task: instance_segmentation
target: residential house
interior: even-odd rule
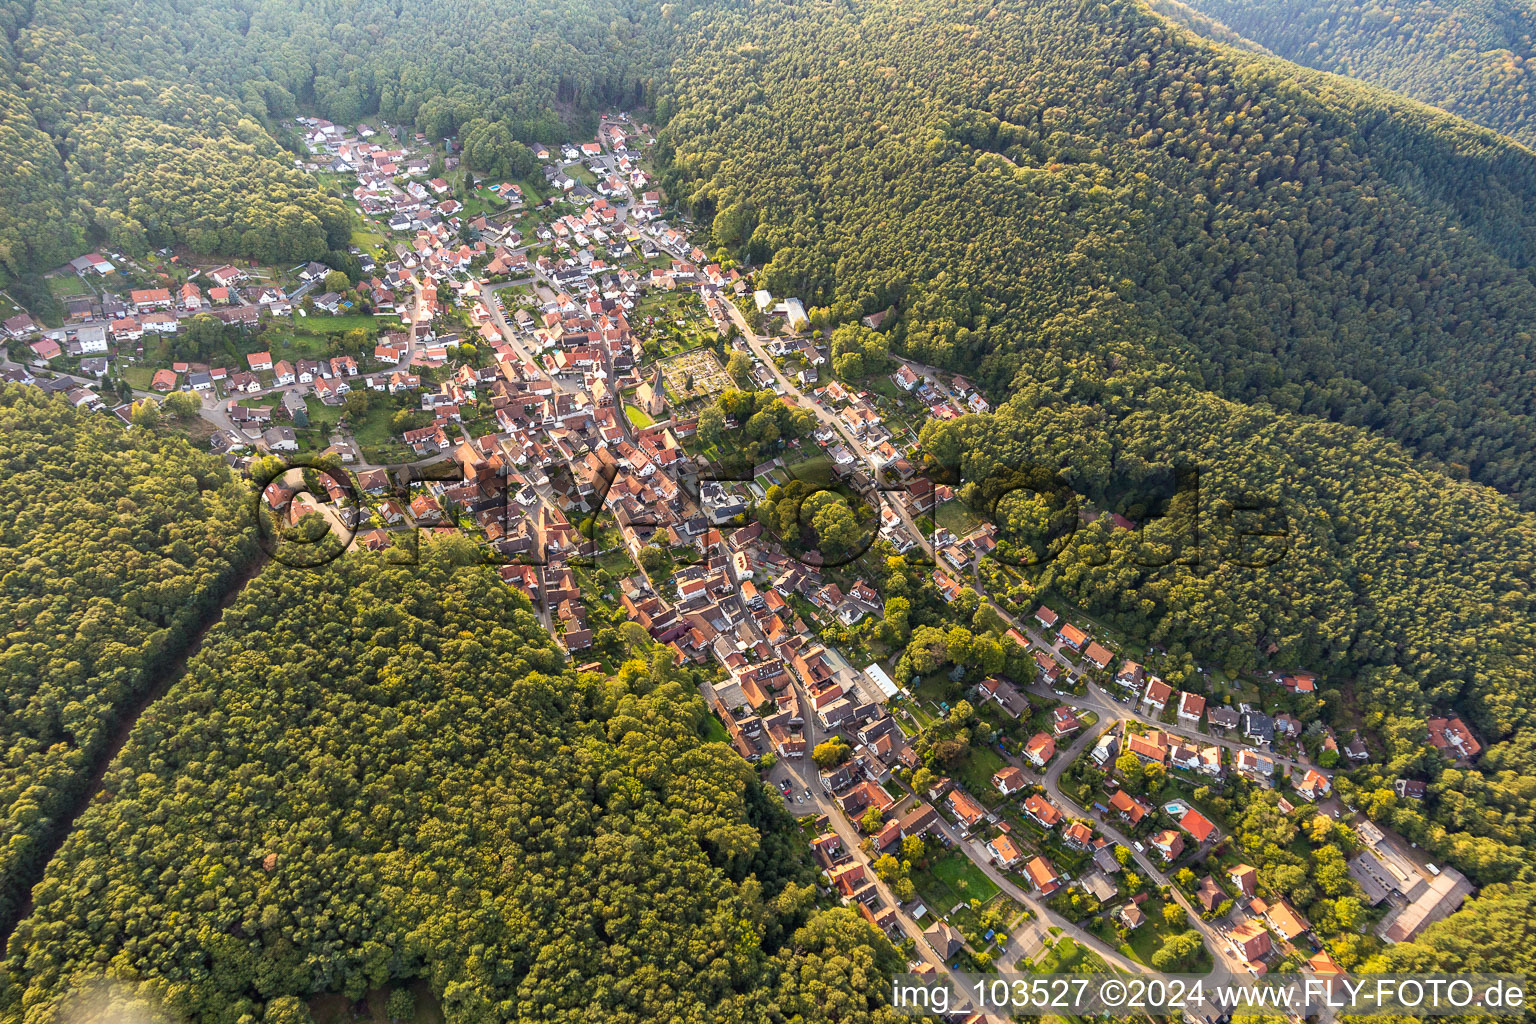
[[[1142,701],[1156,713],[1162,712],[1165,708],[1174,691],[1171,686],[1154,676],[1149,679]]]
[[[1167,735],[1158,729],[1145,734],[1128,734],[1126,738],[1126,750],[1135,755],[1144,763],[1155,763],[1166,767],[1168,756],[1168,748]]]
[[[1137,662],[1126,660],[1121,663],[1117,670],[1115,677],[1115,682],[1126,689],[1135,690],[1141,689],[1145,678],[1143,666]]]
[[[1025,746],[1023,753],[1024,757],[1039,768],[1044,768],[1056,752],[1055,742],[1050,736],[1042,732],[1034,735]]]
[[[1270,717],[1254,709],[1246,709],[1242,712],[1241,721],[1241,727],[1243,736],[1246,741],[1260,745],[1267,745],[1273,742],[1274,736],[1274,723]]]
[[[1024,872],[1034,889],[1043,897],[1049,896],[1060,888],[1061,882],[1056,870],[1049,860],[1041,856],[1037,856],[1025,864]]]
[[[1170,829],[1165,829],[1153,835],[1149,840],[1149,845],[1160,854],[1165,863],[1170,863],[1183,853],[1184,846],[1182,837],[1177,831]]]
[[[1204,696],[1187,691],[1180,691],[1177,717],[1181,720],[1197,724],[1204,715],[1206,700]]]
[[[1223,706],[1210,709],[1207,714],[1207,723],[1213,728],[1229,731],[1238,727],[1240,722],[1240,717],[1237,711],[1229,707]]]
[[[1209,875],[1205,875],[1201,879],[1195,895],[1196,901],[1207,914],[1214,913],[1227,898],[1225,890]]]
[[[1310,802],[1314,802],[1327,796],[1331,791],[1331,784],[1329,778],[1316,770],[1309,767],[1299,781],[1293,781],[1293,787],[1298,795]]]
[[[1178,822],[1180,828],[1191,836],[1199,844],[1205,844],[1217,831],[1216,826],[1197,810],[1190,808],[1183,813]]]
[[[923,931],[924,938],[940,959],[946,962],[965,947],[965,939],[958,929],[941,920]]]
[[[992,778],[993,785],[1003,796],[1008,796],[1023,789],[1027,783],[1024,775],[1018,767],[1009,766],[994,774]]]
[[[1262,973],[1264,969],[1261,961],[1272,951],[1272,943],[1270,934],[1262,922],[1254,918],[1249,918],[1229,932],[1229,942],[1233,951],[1245,964],[1252,973]]]
[[[1235,765],[1238,772],[1250,778],[1258,780],[1267,779],[1274,774],[1275,766],[1274,759],[1267,755],[1246,749],[1238,752]]]
[[[939,816],[935,808],[927,803],[920,802],[898,821],[903,838],[910,836],[922,836],[930,833],[939,834]]]
[[[173,303],[173,299],[169,290],[165,288],[147,289],[135,290],[130,293],[130,301],[140,311],[146,311],[169,308]]]
[[[986,848],[993,859],[1002,867],[1006,869],[1012,869],[1023,857],[1023,853],[1008,835],[999,835],[986,843]]]
[[[1309,922],[1284,899],[1279,899],[1275,903],[1267,905],[1263,912],[1264,918],[1285,942],[1293,942],[1311,930]]]
[[[958,789],[953,789],[948,793],[946,800],[959,823],[963,831],[968,831],[983,820],[985,813],[984,808],[967,794]]]
[[[1089,640],[1087,634],[1074,625],[1068,623],[1063,625],[1058,635],[1059,641],[1075,651],[1081,652]]]
[[[1150,807],[1137,798],[1132,796],[1123,790],[1119,790],[1111,797],[1109,807],[1133,826],[1139,824],[1144,817],[1150,812]]]
[[[1428,722],[1428,742],[1442,753],[1454,759],[1470,759],[1476,756],[1482,749],[1480,744],[1459,716],[1430,718]]]
[[[1038,794],[1032,794],[1023,802],[1023,809],[1026,815],[1042,827],[1048,830],[1052,829],[1063,820],[1064,816],[1063,812],[1044,797]]]
[[[1111,652],[1096,642],[1089,642],[1083,654],[1085,660],[1101,671],[1107,668],[1113,657]]]
[[[1058,706],[1053,712],[1052,732],[1054,737],[1058,739],[1064,736],[1072,734],[1081,728],[1081,723],[1073,709],[1065,706]]]

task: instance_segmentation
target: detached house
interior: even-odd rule
[[[1009,796],[1025,787],[1027,781],[1021,770],[1016,767],[1010,766],[996,772],[992,778],[993,785],[1003,796]]]
[[[1028,862],[1025,866],[1024,872],[1029,879],[1033,887],[1042,897],[1049,896],[1060,888],[1061,883],[1058,875],[1052,864],[1045,857],[1037,856]]]
[[[1144,763],[1154,763],[1166,766],[1168,755],[1167,735],[1160,731],[1154,731],[1144,735],[1131,734],[1126,737],[1126,750],[1135,755]]]
[[[1150,808],[1139,800],[1122,790],[1118,790],[1110,799],[1110,808],[1131,824],[1136,826],[1150,812]]]
[[[1088,635],[1071,623],[1063,625],[1058,635],[1059,641],[1075,651],[1081,652],[1088,641]]]
[[[1159,713],[1164,710],[1173,693],[1172,687],[1156,677],[1150,677],[1143,698],[1144,703]]]
[[[1064,818],[1063,812],[1039,794],[1033,794],[1024,801],[1023,808],[1028,816],[1043,828],[1050,830]]]
[[[1161,856],[1165,863],[1170,863],[1183,853],[1184,846],[1182,838],[1178,832],[1171,829],[1166,829],[1155,834],[1150,838],[1149,843]]]
[[[1083,653],[1084,659],[1101,671],[1107,668],[1113,658],[1112,653],[1096,642],[1089,642]]]
[[[1264,968],[1261,962],[1272,950],[1272,940],[1269,932],[1262,922],[1256,919],[1250,919],[1235,927],[1229,934],[1229,942],[1235,954],[1242,960],[1251,972],[1256,974],[1262,972]]]
[[[1073,709],[1061,705],[1053,711],[1052,729],[1054,737],[1059,738],[1075,732],[1081,728],[1081,723]]]
[[[1140,663],[1127,660],[1121,663],[1115,675],[1115,682],[1119,685],[1128,689],[1140,689],[1145,679],[1143,667]]]
[[[1036,734],[1029,740],[1024,749],[1023,756],[1038,767],[1043,768],[1055,754],[1056,748],[1054,740],[1048,735],[1042,732]]]
[[[1300,780],[1294,783],[1294,788],[1297,794],[1311,803],[1327,796],[1331,790],[1331,783],[1329,779],[1314,769],[1309,768]]]
[[[986,847],[992,858],[1002,867],[1006,869],[1012,869],[1023,857],[1023,853],[1008,835],[1001,835],[987,842]]]
[[[984,819],[985,813],[984,809],[974,800],[962,791],[956,789],[950,791],[946,798],[951,810],[958,820],[963,831],[967,831]]]
[[[1431,718],[1428,722],[1428,742],[1442,753],[1454,759],[1469,759],[1476,756],[1483,749],[1463,721],[1457,715],[1446,718]]]

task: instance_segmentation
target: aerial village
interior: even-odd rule
[[[906,952],[913,970],[935,976],[986,969],[1341,973],[1357,963],[1361,941],[1404,942],[1458,907],[1473,886],[1335,793],[1335,773],[1373,758],[1363,733],[1337,734],[1320,713],[1322,680],[1308,671],[1233,678],[1130,640],[1057,601],[1020,608],[997,583],[997,529],[924,474],[917,432],[926,420],[986,411],[987,401],[966,379],[906,361],[859,381],[833,379],[829,344],[800,300],[759,288],[750,269],[704,251],[652,180],[649,126],[614,113],[590,140],[534,148],[541,169],[531,181],[484,180],[461,168],[453,147],[385,126],[297,122],[310,152],[301,165],[346,189],[366,228],[353,238],[354,275],[320,263],[287,268],[236,267],[165,252],[148,261],[90,252],[54,274],[66,322],[50,328],[25,310],[7,309],[5,380],[45,388],[135,429],[147,398],[189,394],[186,429],[244,473],[280,465],[325,466],[325,475],[278,471],[265,485],[266,512],[287,527],[320,517],[339,545],[410,556],[444,537],[468,538],[529,601],[576,663],[610,671],[641,643],[696,668],[714,735],[755,766],[798,820],[823,876],[823,899],[847,903]],[[770,530],[754,511],[797,485],[869,495],[863,552],[837,565]],[[987,634],[988,654],[914,656],[902,618],[921,599]],[[1425,722],[1425,741],[1453,764],[1475,760],[1481,744],[1452,708]],[[1243,839],[1262,824],[1305,852],[1268,864]],[[1310,922],[1295,898],[1294,872],[1312,875],[1328,920]],[[1392,799],[1423,800],[1424,781],[1400,778]],[[888,559],[899,561],[906,597],[892,594]]]

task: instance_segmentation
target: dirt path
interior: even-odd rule
[[[44,855],[39,858],[30,876],[22,882],[27,894],[11,918],[0,921],[0,949],[6,946],[17,924],[28,916],[33,909],[32,892],[82,815],[101,791],[106,771],[119,755],[139,719],[149,707],[159,700],[184,673],[189,660],[200,648],[209,631],[222,619],[224,613],[252,580],[265,568],[270,559],[266,552],[259,549],[250,565],[233,580],[209,619],[187,640],[179,654],[132,704],[124,708],[107,744],[97,757],[88,782],[43,838]]]

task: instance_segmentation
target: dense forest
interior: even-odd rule
[[[818,4],[765,2],[708,18],[663,96],[668,183],[723,244],[764,265],[763,283],[777,294],[800,294],[830,324],[895,305],[892,349],[969,374],[1004,404],[994,415],[926,429],[929,454],[977,480],[1034,466],[1083,499],[1150,522],[1145,531],[1112,531],[1106,519],[1037,546],[1045,564],[1014,586],[1021,607],[1043,592],[1060,595],[1157,644],[1237,669],[1318,667],[1330,681],[1324,699],[1357,712],[1378,759],[1350,792],[1483,885],[1527,879],[1536,832],[1536,614],[1529,583],[1536,571],[1532,333],[1532,215],[1520,210],[1536,183],[1536,160],[1487,131],[1372,89],[1231,50],[1215,50],[1132,3],[1007,3],[976,7],[936,0]],[[1446,767],[1424,745],[1425,714],[1449,706],[1469,715],[1491,744],[1475,771]],[[1015,532],[1022,551],[1062,510],[973,486],[962,495]],[[1426,804],[1394,807],[1392,778],[1430,777]],[[1198,490],[1173,498],[1179,464],[1198,469]]]
[[[1227,401],[1142,371],[1111,368],[1130,359],[1127,344],[1057,367],[1057,374],[1030,382],[997,414],[926,427],[925,444],[936,457],[963,467],[964,478],[984,481],[1014,467],[1040,464],[1088,500],[1135,513],[1145,528],[1115,531],[1105,518],[1074,530],[1048,529],[1039,501],[993,494],[972,483],[962,493],[998,519],[1007,536],[1045,556],[1033,580],[1174,652],[1187,650],[1232,670],[1305,664],[1338,681],[1324,700],[1339,701],[1346,688],[1385,745],[1383,778],[1430,776],[1439,782],[1432,819],[1399,824],[1483,882],[1516,878],[1536,837],[1536,796],[1527,780],[1536,775],[1536,610],[1528,583],[1536,569],[1536,524],[1484,487],[1418,469],[1402,449],[1352,428]],[[1444,769],[1423,741],[1426,712],[1446,705],[1463,709],[1491,742],[1477,772]],[[1171,464],[1177,459],[1199,467],[1198,489],[1173,498]],[[1054,531],[1059,539],[1049,546],[1030,542]]]
[[[10,922],[46,849],[51,827],[79,794],[106,749],[121,713],[151,686],[198,629],[255,554],[244,487],[233,481],[221,461],[193,451],[184,441],[124,429],[116,419],[77,411],[61,398],[47,399],[36,389],[0,385],[0,707],[0,745],[0,921]]]
[[[1226,396],[1378,429],[1531,505],[1536,503],[1531,254],[1536,251],[1536,159],[1466,123],[1270,60],[1213,50],[1132,3],[1002,3],[978,12],[947,0],[850,5],[766,2],[697,20],[698,36],[665,98],[670,185],[723,242],[766,264],[765,285],[831,308],[837,320],[899,304],[895,343],[925,361],[974,370],[993,393],[1005,393],[1019,367],[1069,348],[1135,338],[1143,364],[1176,366],[1189,381]]]
[[[241,594],[166,698],[140,721],[104,788],[50,868],[8,950],[7,1010],[33,1022],[121,1019],[135,1009],[214,1022],[305,1020],[292,998],[334,992],[350,996],[426,978],[452,1021],[895,1021],[882,980],[901,964],[894,948],[850,909],[815,910],[811,867],[794,821],[730,747],[701,740],[707,712],[686,671],[673,668],[669,651],[628,663],[615,678],[573,672],[524,599],[452,542],[438,544],[420,567],[389,566],[374,556],[351,556],[318,572],[270,567]]]
[[[777,294],[799,294],[837,341],[845,376],[891,350],[972,375],[998,410],[923,432],[934,465],[1047,479],[1146,528],[1113,532],[1103,519],[1052,539],[1064,509],[972,485],[961,496],[1005,526],[1004,550],[1055,556],[993,593],[1020,601],[1057,593],[1162,646],[1238,669],[1305,666],[1325,673],[1324,699],[1357,713],[1377,760],[1340,788],[1487,888],[1475,904],[1385,957],[1392,965],[1525,963],[1525,933],[1492,925],[1527,914],[1536,829],[1536,259],[1536,157],[1486,130],[1369,87],[1203,41],[1130,0],[803,0],[535,3],[403,0],[9,0],[0,6],[0,150],[17,173],[0,184],[0,266],[21,277],[96,239],[279,259],[333,250],[347,235],[345,208],[294,169],[280,120],[301,111],[344,121],[378,115],[512,159],[512,142],[557,142],[605,105],[646,104],[662,131],[666,191]],[[429,982],[458,1020],[673,1019],[880,1018],[861,998],[892,965],[891,949],[846,912],[813,913],[798,837],[740,760],[700,739],[704,710],[685,676],[663,662],[630,664],[614,680],[569,671],[521,599],[479,569],[393,568],[359,557],[315,575],[273,569],[252,585],[164,703],[147,715],[47,877],[9,952],[7,1005],[43,1022],[75,1013],[63,994],[85,977],[115,979],[86,1017],[141,999],[204,1020],[290,1019],[291,998]],[[244,540],[201,532],[224,493],[223,476],[181,450],[12,395],[6,587],[0,614],[25,632],[6,646],[9,828],[28,833],[49,810],[20,780],[80,777],[69,750],[142,682],[143,645],[208,595]],[[1475,769],[1450,768],[1424,746],[1424,715],[1452,706],[1489,742]],[[1463,52],[1451,38],[1383,56],[1429,82],[1431,57]],[[1523,62],[1524,35],[1478,28],[1467,14],[1451,28]],[[887,307],[897,311],[878,346],[837,327]],[[1513,68],[1478,109],[1524,110]],[[1397,776],[1430,779],[1423,805],[1393,803]],[[184,466],[158,503],[142,463]],[[108,481],[82,469],[81,445],[121,464]],[[1198,466],[1199,491],[1173,492],[1174,465]],[[1256,31],[1259,43],[1321,67],[1327,62]],[[790,426],[757,411],[759,443]],[[1337,15],[1317,41],[1359,34]],[[1170,0],[1156,7],[1221,35]],[[1432,41],[1405,15],[1392,32]],[[36,548],[62,528],[72,543]]]
[[[180,4],[167,0],[8,0],[0,5],[0,151],[17,172],[0,185],[0,284],[57,266],[92,238],[134,254],[169,244],[268,263],[316,259],[345,245],[351,229],[347,209],[291,164],[302,151],[278,122],[302,111],[349,124],[374,115],[423,131],[432,138],[492,132],[525,142],[562,138],[570,125],[589,125],[598,105],[642,103],[650,86],[641,69],[651,65],[671,16],[637,0],[594,0],[520,5],[515,16],[483,0],[400,4],[379,0]]]
[[[1356,78],[1409,96],[1479,123],[1530,146],[1536,145],[1536,10],[1528,0],[1373,0],[1369,4],[1336,0],[1191,0],[1187,7],[1171,0],[1161,11],[1207,37],[1244,46],[1235,35],[1303,65]]]

